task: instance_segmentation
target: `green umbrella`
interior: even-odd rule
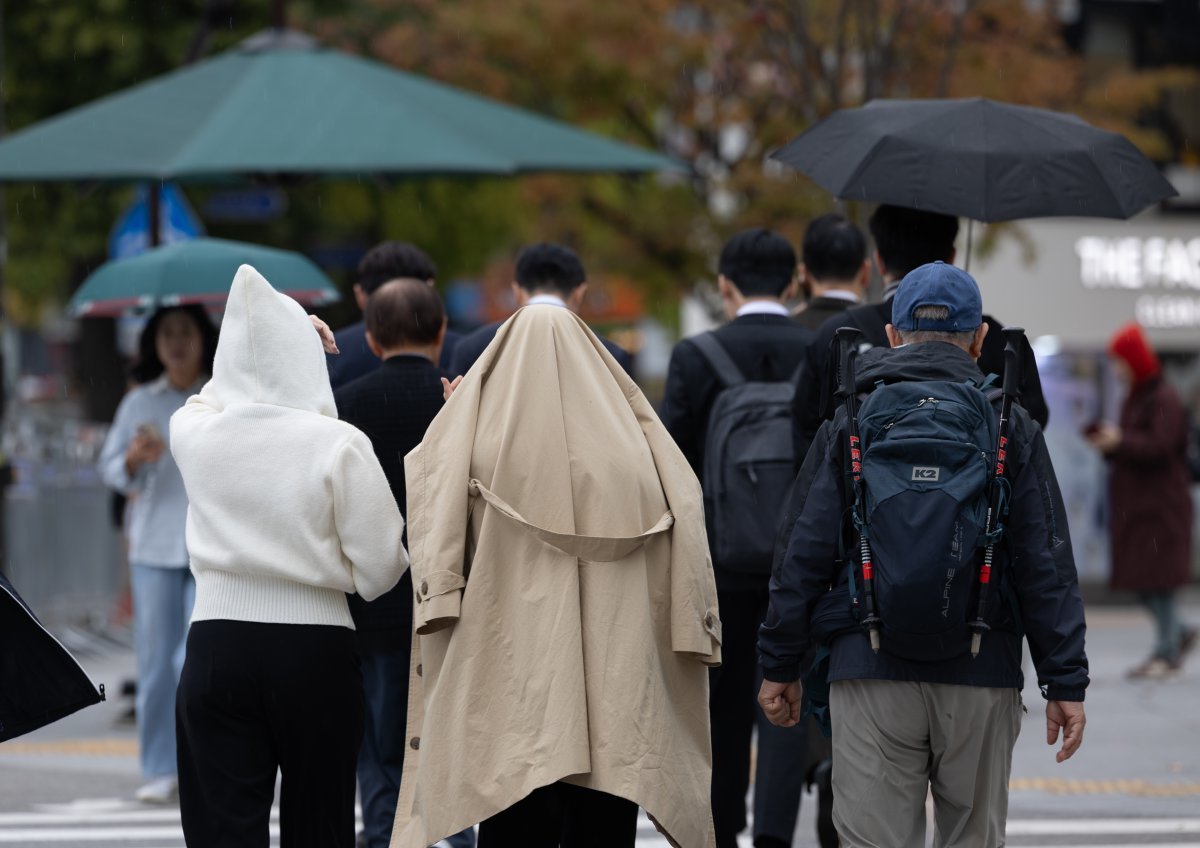
[[[672,159],[414,75],[320,46],[311,38],[289,31],[268,31],[225,53],[66,112],[15,133],[0,142],[0,181],[45,180],[211,179],[250,174],[509,174],[533,171],[642,172],[677,167]]]
[[[277,288],[307,307],[316,307],[338,301],[341,297],[333,284],[311,260],[299,253],[215,238],[199,238],[156,248],[132,258],[107,262],[87,278],[68,304],[68,312],[78,316],[110,316],[162,306],[196,303],[218,308],[223,306],[235,273],[241,264],[252,265]]]

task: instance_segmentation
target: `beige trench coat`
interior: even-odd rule
[[[422,848],[505,809],[540,787],[560,780],[624,797],[642,806],[675,846],[700,848],[712,845],[707,667],[720,662],[720,625],[698,481],[641,392],[578,317],[561,307],[537,305],[521,309],[500,330],[406,461],[409,544],[416,595],[414,660],[408,719],[409,743],[391,848]]]

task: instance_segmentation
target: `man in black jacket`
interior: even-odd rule
[[[412,279],[424,282],[431,287],[435,285],[436,266],[432,259],[418,247],[405,242],[387,241],[376,245],[363,256],[357,268],[357,281],[352,289],[359,308],[365,312],[367,300],[371,294],[386,282],[396,279]],[[378,356],[373,353],[366,340],[364,322],[360,321],[336,331],[335,342],[341,354],[327,357],[332,388],[336,390],[350,382],[378,368],[380,363]],[[440,367],[447,368],[461,334],[447,328],[440,358]]]
[[[537,243],[522,250],[517,259],[516,278],[512,285],[513,294],[518,308],[533,303],[551,304],[579,312],[587,290],[586,273],[580,258],[566,246],[550,243]],[[454,375],[464,375],[488,346],[503,322],[496,322],[480,328],[462,338],[448,367]],[[600,338],[601,342],[628,374],[633,375],[633,361],[629,353],[605,338]]]
[[[749,781],[751,732],[759,715],[754,707],[757,667],[754,646],[756,630],[765,613],[771,561],[769,554],[754,573],[732,570],[713,553],[722,628],[723,663],[710,676],[710,717],[713,746],[713,812],[718,848],[735,848],[737,833],[746,827],[745,799]],[[810,333],[792,321],[784,304],[794,287],[796,267],[795,251],[783,236],[756,228],[739,233],[726,244],[720,255],[718,284],[730,322],[711,333],[747,381],[786,382],[796,370]],[[797,816],[804,777],[805,727],[782,730],[761,721],[754,803],[755,846],[790,846]],[[677,343],[668,366],[662,420],[698,476],[703,479],[709,413],[723,385],[693,338]]]
[[[1046,708],[1048,744],[1064,734],[1059,763],[1071,756],[1082,741],[1085,720],[1082,700],[1088,683],[1084,613],[1061,496],[1041,432],[1024,409],[1013,406],[1006,478],[1011,486],[1001,556],[992,574],[992,584],[1009,587],[1008,597],[993,606],[980,654],[973,659],[966,649],[950,659],[920,662],[888,654],[887,612],[884,608],[883,651],[872,652],[865,629],[851,617],[847,593],[830,605],[849,584],[839,551],[844,549],[850,472],[848,426],[844,407],[821,426],[798,478],[788,547],[771,581],[770,607],[757,641],[764,678],[758,700],[771,721],[787,726],[799,719],[801,659],[813,646],[817,631],[831,643],[829,704],[833,725],[834,820],[844,846],[924,844],[926,794],[932,789],[938,836],[934,844],[991,845],[1003,842],[1012,751],[1021,722],[1021,636],[1027,638]],[[917,269],[903,281],[893,301],[894,322],[885,329],[894,349],[874,348],[860,358],[856,389],[869,394],[880,383],[941,380],[959,384],[983,377],[976,364],[986,333],[976,284],[964,271],[937,263]],[[843,617],[840,627],[827,627],[825,617],[831,607]],[[875,574],[884,573],[890,563],[878,561]],[[914,538],[913,545],[938,543]]]
[[[833,384],[830,351],[836,329],[845,326],[853,327],[863,332],[864,346],[888,347],[885,326],[891,321],[891,299],[902,278],[916,267],[934,261],[953,262],[956,254],[954,243],[958,232],[958,219],[952,216],[881,204],[872,215],[868,225],[875,243],[875,263],[886,284],[882,303],[857,306],[827,320],[819,329],[807,353],[795,394],[796,462],[801,463],[821,422],[833,414],[828,402]],[[1021,404],[1035,421],[1044,428],[1049,418],[1034,355],[1027,345],[1022,358],[1022,373],[1019,385]],[[979,367],[986,374],[1001,375],[1003,370],[1002,324],[991,316],[983,315],[989,330],[979,357]]]
[[[796,323],[815,332],[830,318],[838,316],[861,302],[865,293],[869,270],[866,240],[861,230],[842,215],[832,213],[815,218],[806,228],[802,250],[801,285],[808,296],[808,300],[793,313]]]
[[[409,278],[390,281],[377,288],[367,300],[365,311],[365,342],[382,364],[335,392],[339,417],[363,431],[368,436],[402,513],[407,513],[403,457],[421,442],[428,426],[443,406],[442,372],[436,365],[445,336],[446,314],[437,292],[424,281]],[[407,570],[395,588],[369,604],[353,594],[349,599],[358,637],[366,702],[364,733],[358,766],[365,848],[386,848],[390,841],[404,759],[413,594],[411,573]],[[474,845],[473,835],[463,832],[450,840],[458,848]]]

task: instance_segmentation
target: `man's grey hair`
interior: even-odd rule
[[[903,344],[910,344],[937,341],[950,343],[965,349],[969,349],[974,340],[978,328],[971,330],[958,332],[936,331],[925,330],[899,331]],[[945,321],[949,316],[949,307],[937,305],[924,305],[916,307],[913,311],[912,316],[915,320]]]

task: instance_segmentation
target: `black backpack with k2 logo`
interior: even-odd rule
[[[966,653],[970,644],[969,621],[975,616],[978,587],[978,566],[987,543],[986,518],[994,468],[998,423],[992,404],[1002,393],[987,381],[960,383],[945,381],[905,382],[877,386],[862,402],[858,412],[865,500],[856,519],[860,532],[867,535],[874,562],[875,606],[880,619],[883,649],[905,659],[939,662]]]

